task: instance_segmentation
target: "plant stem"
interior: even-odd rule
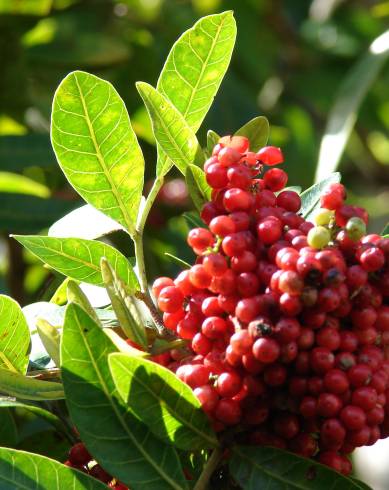
[[[149,294],[148,289],[148,284],[146,275],[144,255],[143,246],[143,233],[136,231],[133,237],[135,252],[136,263],[139,281],[142,293],[147,295]]]
[[[223,454],[222,448],[215,448],[212,453],[205,466],[197,482],[193,489],[194,490],[206,490],[210,479],[217,467]]]
[[[143,233],[146,221],[152,206],[160,190],[164,183],[164,177],[157,177],[154,182],[152,187],[146,199],[145,203],[141,212],[138,218],[136,229],[139,234],[143,235]]]

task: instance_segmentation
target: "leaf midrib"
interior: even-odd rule
[[[91,138],[95,148],[97,158],[111,187],[112,192],[123,215],[125,219],[125,222],[129,231],[133,231],[133,226],[132,221],[122,200],[119,191],[116,186],[107,168],[102,154],[99,146],[97,142],[93,126],[90,119],[89,114],[83,94],[78,80],[76,72],[74,75],[85,117],[87,123]]]
[[[179,154],[183,162],[187,166],[193,162],[189,161],[179,145],[177,145],[175,140],[170,131],[168,127],[164,122],[164,118],[160,116],[160,114],[152,100],[152,96],[149,95],[152,93],[152,89],[145,84],[144,86],[147,87],[148,94],[144,93],[148,99],[148,100],[160,122],[167,137],[168,137],[169,141]],[[169,107],[168,109],[173,111],[177,113],[179,120],[182,115],[175,107],[170,101],[161,94],[155,91],[161,98],[165,99]],[[191,132],[189,125],[183,119],[184,128]],[[165,150],[163,150],[167,157],[167,158],[171,160],[166,154]],[[199,147],[198,142],[196,147]]]
[[[174,481],[155,463],[153,459],[149,458],[147,453],[144,451],[142,446],[138,444],[137,440],[133,437],[132,433],[128,430],[128,426],[123,419],[115,403],[113,403],[112,399],[109,395],[109,392],[105,383],[104,379],[103,379],[93,356],[82,327],[77,314],[75,312],[74,316],[76,319],[77,325],[87,351],[94,369],[97,375],[99,381],[103,389],[103,391],[120,423],[124,429],[129,438],[137,448],[138,450],[143,456],[154,468],[161,476],[167,482],[176,490],[182,490],[182,488],[176,485]]]
[[[188,427],[203,438],[212,444],[212,447],[215,447],[215,442],[217,446],[217,441],[213,438],[209,437],[194,426],[187,420],[186,420],[175,411],[171,406],[166,403],[166,401],[156,395],[154,391],[150,390],[147,384],[143,383],[143,382],[140,378],[135,376],[133,372],[128,369],[119,359],[118,361],[126,372],[134,379],[148,392],[163,406],[165,407],[167,411],[173,414],[184,426]]]

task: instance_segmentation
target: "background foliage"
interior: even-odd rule
[[[47,270],[9,234],[44,234],[53,222],[82,204],[58,167],[49,140],[49,120],[54,89],[69,72],[77,69],[86,70],[112,82],[125,101],[148,163],[155,161],[155,146],[147,114],[135,86],[136,81],[145,80],[155,85],[168,51],[177,37],[201,15],[233,9],[240,30],[230,70],[203,126],[224,135],[233,132],[254,116],[265,114],[271,122],[271,144],[283,146],[291,185],[310,186],[318,173],[322,177],[339,166],[352,198],[367,208],[371,216],[370,230],[379,231],[384,227],[389,201],[389,104],[388,95],[389,68],[385,64],[389,46],[388,36],[380,37],[388,28],[389,2],[360,1],[226,0],[0,0],[0,47],[2,72],[0,85],[0,291],[10,294],[23,304],[49,299],[64,277]],[[151,215],[145,243],[149,278],[174,272],[178,264],[165,252],[190,260],[190,252],[183,241],[187,227],[181,213],[192,208],[180,173],[173,170]],[[20,406],[15,412],[1,410],[0,445],[35,451],[64,461],[69,442],[52,428],[58,422],[40,420]],[[120,231],[109,238],[126,256],[132,255],[130,238]],[[335,149],[341,154],[342,141],[351,134],[339,165]],[[146,168],[146,181],[154,177],[154,164]],[[206,136],[203,128],[199,133],[199,141],[205,146]],[[326,130],[327,136],[319,159],[319,147]],[[335,144],[330,135],[339,137]],[[353,129],[357,109],[359,114]]]

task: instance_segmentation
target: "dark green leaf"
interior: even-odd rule
[[[93,75],[78,71],[70,74],[62,81],[56,92],[53,104],[51,132],[51,138],[58,161],[68,180],[86,201],[125,227],[132,235],[142,194],[144,165],[143,155],[132,127],[123,101],[111,84]]]
[[[211,428],[207,417],[202,409],[198,400],[190,388],[167,369],[153,362],[124,354],[110,354],[109,363],[112,375],[119,394],[138,418],[160,439],[181,449],[197,451],[207,447],[214,447],[218,445],[216,437]]]
[[[40,259],[54,269],[73,279],[97,285],[103,285],[103,281],[100,268],[100,261],[101,257],[106,257],[114,266],[115,270],[123,281],[131,287],[136,287],[138,281],[134,272],[129,262],[121,253],[111,246],[101,242],[76,238],[60,238],[41,236],[15,236],[14,238]]]
[[[381,233],[382,236],[385,236],[389,234],[389,223],[387,223]]]
[[[167,252],[166,251],[164,255],[172,259],[173,260],[182,267],[190,269],[191,265],[182,259],[174,255]]]
[[[250,140],[250,151],[257,152],[261,148],[265,146],[268,140],[269,136],[269,123],[267,119],[263,116],[259,116],[252,119],[239,129],[234,135],[245,136]]]
[[[44,134],[27,134],[19,136],[0,136],[0,168],[7,171],[20,172],[26,167],[37,166],[44,168],[53,168],[56,164],[54,155],[50,143],[50,139],[48,135]]]
[[[30,341],[30,337],[28,325],[23,313],[18,303],[8,296],[0,295],[0,368],[15,370],[23,374],[26,372],[28,363],[28,353]]]
[[[0,486],[2,490],[62,490],[66,489],[79,490],[105,490],[108,488],[102,482],[85,474],[80,471],[73,469],[47,457],[13,449],[0,448]]]
[[[62,463],[68,459],[68,455],[71,445],[68,439],[62,434],[58,434],[58,432],[51,429],[40,430],[24,437],[17,445],[17,449],[48,457]]]
[[[340,182],[341,178],[341,174],[339,172],[335,172],[322,181],[315,184],[300,194],[302,204],[300,211],[305,219],[310,220],[312,217],[315,211],[319,206],[320,196],[322,192],[326,186],[332,183],[336,183]]]
[[[218,142],[220,138],[220,137],[216,132],[212,130],[208,130],[207,135],[207,150],[210,155],[211,155],[214,147]]]
[[[211,196],[211,189],[206,180],[205,174],[203,170],[197,166],[193,165],[188,165],[185,176],[186,180],[187,187],[191,198],[195,206],[198,210],[200,212],[204,204],[210,200]]]
[[[0,408],[0,446],[10,447],[14,447],[16,445],[18,437],[18,432],[16,424],[13,416],[11,412],[8,408]]]
[[[138,82],[136,85],[148,111],[152,123],[154,135],[158,143],[167,156],[177,167],[184,175],[189,164],[203,165],[204,161],[204,155],[197,139],[192,129],[189,127],[181,113],[160,93],[150,85],[144,82]]]
[[[186,489],[187,485],[180,466],[177,455],[172,447],[165,446],[152,435],[146,426],[139,422],[120,399],[110,373],[108,363],[108,355],[117,350],[104,331],[77,305],[71,303],[67,308],[61,349],[62,367],[62,374],[68,407],[71,417],[88,449],[104,468],[135,490],[145,490]]]
[[[54,221],[74,208],[76,204],[74,202],[51,198],[47,199],[21,194],[10,194],[2,193],[0,196],[0,231],[8,233],[35,233],[49,226]]]
[[[334,490],[364,490],[366,487],[324,466],[313,461],[282,450],[269,447],[247,446],[233,447],[233,455],[229,462],[230,471],[237,483],[245,490],[256,490],[260,488],[268,488],[274,490],[291,490],[295,489],[304,490],[324,490],[330,488]]]
[[[8,395],[27,400],[34,400],[39,401],[63,399],[64,395],[62,387],[62,384],[53,382],[36,379],[32,377],[27,377],[17,373],[0,368],[0,392],[5,393]]]
[[[386,31],[373,41],[369,48],[368,52],[359,59],[351,69],[339,88],[335,101],[330,111],[321,144],[315,179],[318,182],[336,170],[350,135],[354,126],[359,108],[364,98],[377,77],[388,57],[389,53],[389,31]]]
[[[121,328],[128,338],[146,349],[147,347],[147,340],[144,325],[136,321],[131,312],[132,308],[130,294],[132,294],[136,291],[127,290],[125,284],[119,278],[107,260],[103,257],[100,262],[101,266],[102,275],[106,289],[111,300],[112,307],[119,322]]]

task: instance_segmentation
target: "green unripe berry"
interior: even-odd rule
[[[349,238],[354,241],[358,241],[361,238],[366,234],[366,225],[364,221],[360,218],[358,217],[353,217],[348,220],[348,221],[345,227],[346,232]]]
[[[316,213],[314,217],[314,221],[317,226],[321,226],[328,225],[333,217],[334,216],[334,212],[330,210],[324,209],[319,209]]]
[[[309,246],[313,248],[320,249],[324,248],[329,242],[331,238],[331,235],[329,230],[323,226],[317,226],[310,229],[307,236],[307,241]]]

